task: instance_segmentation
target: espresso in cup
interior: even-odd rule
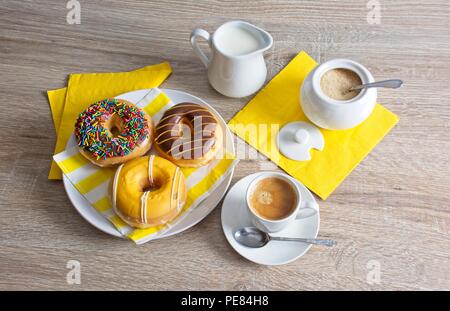
[[[296,191],[292,186],[292,185],[283,179],[276,177],[268,177],[258,181],[252,188],[252,190],[249,196],[249,206],[257,216],[261,217],[261,218],[273,221],[284,219],[293,213],[296,209],[298,205],[298,196]]]
[[[336,68],[325,72],[322,76],[320,82],[320,86],[323,93],[327,96],[333,99],[341,101],[347,101],[357,96],[361,90],[347,91],[352,87],[363,84],[358,74],[351,70],[342,68]]]
[[[277,232],[292,224],[294,220],[310,217],[317,213],[317,208],[314,206],[315,202],[303,202],[300,188],[295,180],[286,174],[278,172],[262,172],[254,175],[258,176],[250,182],[246,194],[246,204],[251,216],[253,225],[266,232]]]

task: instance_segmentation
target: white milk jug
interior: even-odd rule
[[[269,49],[273,45],[273,40],[270,34],[263,30],[249,23],[241,21],[231,21],[221,25],[211,36],[207,31],[198,28],[193,31],[190,38],[191,44],[195,52],[207,69],[209,81],[213,88],[225,96],[234,97],[244,97],[252,94],[261,88],[265,81],[267,74],[267,70],[263,55],[263,52]],[[197,38],[202,38],[207,41],[211,50],[209,59],[200,48],[197,42]]]

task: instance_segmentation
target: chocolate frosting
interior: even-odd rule
[[[176,105],[166,111],[162,117],[156,128],[156,137],[155,142],[162,151],[175,158],[194,159],[199,158],[211,150],[216,143],[215,132],[218,125],[218,122],[211,112],[206,108],[197,104],[185,102]]]

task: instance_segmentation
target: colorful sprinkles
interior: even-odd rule
[[[79,115],[75,125],[75,134],[78,146],[89,153],[98,160],[103,159],[126,156],[133,151],[135,147],[145,140],[150,133],[150,128],[143,111],[137,107],[117,99],[106,99],[92,105]],[[123,124],[123,130],[115,136],[105,126],[106,121],[114,115],[118,116]]]

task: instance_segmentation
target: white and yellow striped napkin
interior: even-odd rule
[[[76,146],[55,155],[54,159],[63,172],[79,192],[91,203],[92,207],[109,220],[123,236],[127,237],[137,244],[141,244],[150,241],[181,221],[205,198],[212,193],[238,161],[234,155],[228,150],[220,157],[214,160],[207,165],[199,168],[181,168],[186,179],[187,189],[187,201],[180,215],[170,223],[145,229],[136,229],[129,226],[116,215],[112,208],[109,193],[109,184],[115,172],[115,168],[102,168],[93,164],[80,154]],[[136,104],[152,117],[153,123],[157,123],[165,111],[174,105],[170,98],[158,88],[154,88]]]

